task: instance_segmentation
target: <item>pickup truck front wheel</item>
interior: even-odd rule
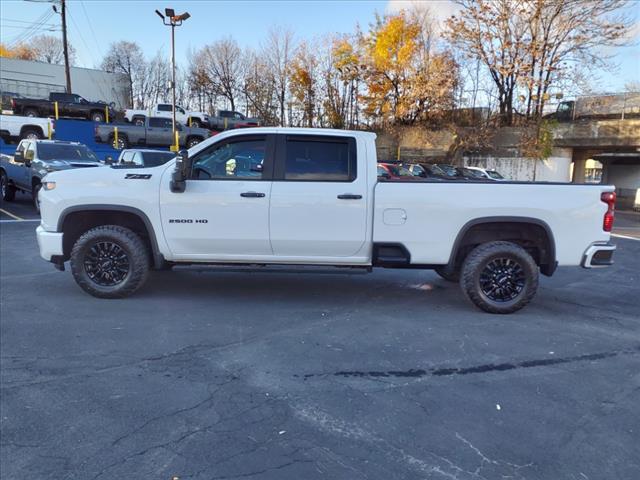
[[[7,176],[4,172],[0,172],[0,190],[1,196],[3,201],[13,201],[15,197],[16,190],[14,186],[9,184],[9,181]]]
[[[529,303],[535,294],[538,286],[538,267],[529,253],[517,244],[503,241],[496,241],[478,245],[466,258],[462,267],[460,283],[462,290],[469,300],[481,309],[489,313],[506,314],[519,310]]]
[[[150,267],[149,254],[145,245],[139,236],[129,229],[115,225],[106,225],[93,228],[83,234],[76,242],[71,252],[70,263],[73,276],[80,287],[88,293],[98,298],[121,298],[129,296],[139,289],[146,281]]]

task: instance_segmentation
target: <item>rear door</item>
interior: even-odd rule
[[[270,221],[271,241],[274,255],[282,257],[332,258],[358,256],[365,242],[367,225],[367,172],[358,172],[356,138],[347,136],[313,135],[278,135],[274,181],[271,193]]]
[[[165,237],[173,254],[182,258],[192,258],[209,261],[273,255],[269,239],[269,204],[271,191],[272,163],[275,135],[241,135],[220,141],[193,155],[192,173],[183,193],[171,193],[167,179],[160,195],[162,222]]]
[[[172,120],[168,118],[154,117],[149,118],[146,134],[146,145],[168,145],[172,144]]]

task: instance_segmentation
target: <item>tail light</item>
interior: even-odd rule
[[[608,208],[604,216],[603,223],[603,230],[606,232],[611,232],[613,226],[614,220],[614,215],[616,196],[616,192],[605,192],[601,194],[601,201],[606,203]]]
[[[11,100],[12,110],[15,110],[16,106],[15,98],[12,98]]]

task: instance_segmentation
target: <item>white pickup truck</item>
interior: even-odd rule
[[[0,115],[0,136],[6,144],[12,141],[18,141],[24,139],[34,140],[46,138],[51,130],[52,136],[55,132],[55,124],[53,119],[47,118],[39,118],[15,115]]]
[[[525,306],[536,293],[539,272],[551,276],[558,265],[590,267],[610,265],[615,247],[610,242],[615,196],[613,186],[504,182],[382,181],[377,178],[375,134],[339,130],[258,128],[224,132],[180,153],[176,159],[154,168],[106,168],[98,178],[88,169],[47,174],[40,192],[41,223],[36,232],[41,256],[62,271],[67,260],[77,283],[91,295],[105,298],[124,297],[140,289],[152,268],[161,269],[181,264],[316,265],[370,269],[376,267],[434,269],[446,279],[459,281],[465,296],[483,310],[495,313],[510,313]]]
[[[126,109],[124,113],[125,120],[138,125],[144,125],[146,117],[161,117],[172,118],[172,104],[166,103],[160,103],[146,110]],[[176,121],[184,125],[195,128],[209,128],[209,117],[206,113],[187,110],[180,106],[176,106]]]

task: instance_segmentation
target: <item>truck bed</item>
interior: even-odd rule
[[[556,259],[559,265],[579,265],[584,251],[595,241],[607,241],[610,235],[602,229],[603,217],[608,208],[600,199],[601,193],[613,191],[614,186],[515,182],[459,183],[454,182],[378,182],[375,187],[375,200],[373,230],[373,243],[394,243],[400,240],[409,252],[412,264],[440,264],[447,263],[458,237],[478,219],[485,221],[510,219],[517,220],[534,219],[551,232],[554,239]]]

